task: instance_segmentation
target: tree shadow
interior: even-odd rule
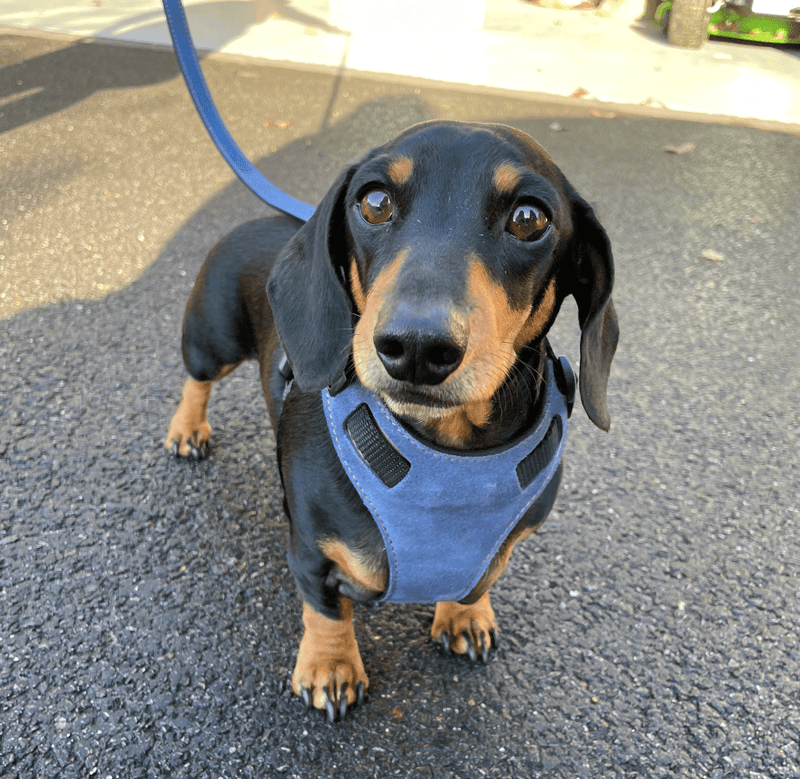
[[[180,73],[176,59],[171,51],[158,52],[143,66],[135,49],[121,45],[111,60],[88,39],[82,39],[69,46],[43,39],[38,42],[41,54],[0,68],[0,134],[63,110],[103,90],[146,86],[170,80]],[[212,1],[186,8],[190,29],[213,27],[213,41],[196,34],[195,41],[201,59],[212,50],[218,50],[240,37],[252,26],[264,23],[273,15],[332,34],[346,34],[321,19],[293,8],[289,0],[238,0],[231,2]],[[170,40],[163,12],[153,11],[124,19],[100,31],[94,38],[117,40],[129,43],[133,40]],[[0,47],[12,58],[14,34],[0,35]]]

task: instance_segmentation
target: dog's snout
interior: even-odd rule
[[[459,367],[465,355],[465,345],[454,331],[448,316],[415,316],[402,311],[390,319],[374,336],[374,344],[377,355],[389,375],[394,379],[418,385],[435,385],[441,383]]]

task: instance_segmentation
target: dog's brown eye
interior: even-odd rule
[[[381,224],[390,220],[393,214],[393,203],[388,193],[383,190],[377,189],[369,192],[363,196],[360,202],[360,212],[364,219],[371,224]]]
[[[506,226],[508,232],[521,241],[533,241],[542,237],[551,223],[549,218],[542,209],[533,204],[524,204],[516,207],[513,211]]]

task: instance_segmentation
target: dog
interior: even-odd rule
[[[177,457],[205,459],[211,432],[206,413],[212,387],[245,360],[256,359],[273,430],[290,529],[288,561],[303,602],[303,634],[292,678],[293,692],[334,721],[363,700],[369,683],[353,631],[353,605],[387,601],[436,603],[430,637],[447,651],[486,662],[497,643],[497,624],[489,594],[516,544],[540,526],[553,505],[561,476],[560,455],[575,382],[567,363],[554,357],[546,337],[566,295],[574,296],[581,328],[579,386],[583,409],[598,428],[608,431],[607,383],[619,333],[612,295],[614,268],[609,238],[592,211],[538,143],[523,132],[503,125],[433,121],[412,127],[342,172],[306,224],[288,215],[259,219],[238,227],[211,250],[193,288],[183,322],[182,351],[189,375],[166,437],[165,447]],[[535,494],[521,497],[523,486],[538,483]],[[499,516],[492,539],[480,535]]]

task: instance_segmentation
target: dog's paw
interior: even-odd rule
[[[209,455],[209,442],[211,435],[211,428],[208,422],[204,420],[195,425],[185,424],[185,420],[179,420],[177,412],[170,425],[164,446],[173,456],[178,457],[190,458],[196,460],[204,460]]]
[[[340,656],[329,657],[311,656],[305,657],[301,644],[301,652],[294,670],[292,680],[292,689],[303,701],[307,708],[314,708],[324,710],[329,721],[334,722],[345,717],[350,705],[362,705],[369,682],[357,649],[352,652],[347,652]]]
[[[208,456],[211,428],[205,416],[213,381],[199,382],[190,377],[185,381],[181,399],[170,423],[164,446],[173,456],[203,460]]]
[[[491,650],[497,648],[497,625],[494,612],[491,606],[488,592],[477,601],[469,606],[453,602],[437,602],[431,634],[432,639],[441,644],[446,653],[466,654],[474,662],[479,659],[484,663],[488,662]]]
[[[292,678],[292,691],[303,700],[307,707],[324,710],[330,722],[344,718],[350,706],[363,704],[369,683],[354,634],[350,610],[349,617],[342,620],[330,620],[304,604],[304,621],[306,630],[300,644],[298,655]]]
[[[298,663],[293,674],[292,689],[303,701],[307,708],[314,708],[324,710],[330,723],[343,719],[352,705],[360,705],[364,702],[368,681],[359,657],[357,664],[347,659],[331,660],[302,667]]]

